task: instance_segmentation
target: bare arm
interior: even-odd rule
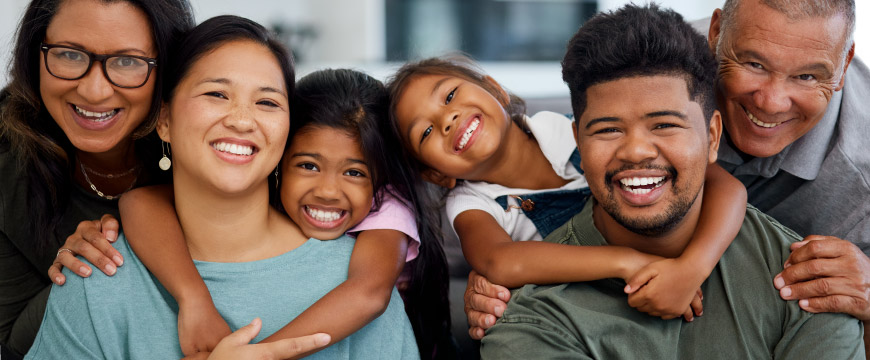
[[[493,283],[511,288],[529,284],[548,284],[597,280],[607,278],[621,278],[625,279],[646,264],[660,258],[655,256],[641,253],[629,248],[613,246],[575,246],[535,241],[520,241],[514,242],[492,216],[482,210],[469,210],[459,214],[454,221],[454,227],[460,238],[463,252],[472,268]]]
[[[135,189],[122,196],[119,205],[125,235],[136,254],[161,283],[173,296],[179,304],[179,338],[182,350],[187,355],[201,351],[211,350],[225,336],[230,334],[229,327],[216,310],[208,290],[193,262],[184,237],[173,203],[174,195],[170,185],[160,185]]]
[[[314,333],[327,333],[331,336],[330,344],[337,342],[357,331],[382,314],[387,307],[396,281],[404,266],[408,243],[406,234],[395,230],[367,230],[360,233],[356,241],[350,261],[347,280],[332,290],[288,324],[264,340],[266,342],[298,337]]]

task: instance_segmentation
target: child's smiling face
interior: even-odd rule
[[[487,168],[488,161],[500,152],[512,121],[503,104],[491,93],[479,85],[460,77],[444,75],[419,75],[409,80],[405,88],[397,100],[395,111],[397,125],[405,147],[426,166],[446,176],[459,179],[474,179],[480,176]],[[487,77],[487,81],[492,81],[497,89],[501,89],[492,79]]]
[[[302,128],[294,135],[282,161],[281,201],[290,218],[297,224],[306,236],[323,240],[335,239],[363,220],[371,210],[373,195],[373,188],[370,171],[366,163],[357,138],[342,130],[324,126],[310,125]]]

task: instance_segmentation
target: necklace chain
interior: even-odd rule
[[[89,178],[87,174],[86,168],[83,163],[80,162],[80,167],[86,181],[90,187],[96,194],[102,198],[109,200],[113,200],[118,198],[122,194],[132,189],[138,178],[138,173],[129,186],[119,194],[117,195],[105,195],[102,191],[98,190],[94,184]],[[132,169],[128,171],[128,173],[139,168],[138,165]]]
[[[100,177],[111,179],[123,177],[128,175],[139,169],[139,164],[121,173],[117,173],[113,174],[114,173],[105,174],[97,171],[85,165],[80,161],[80,164],[86,171],[91,173]]]

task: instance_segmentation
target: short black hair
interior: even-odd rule
[[[601,83],[636,76],[671,75],[685,78],[691,99],[701,105],[705,119],[709,123],[715,109],[714,87],[717,65],[704,37],[686,23],[681,15],[669,9],[663,9],[655,4],[640,6],[630,4],[612,12],[598,14],[583,25],[568,43],[566,54],[562,62],[563,79],[569,87],[574,115],[578,119],[586,109],[586,92],[589,87]]]

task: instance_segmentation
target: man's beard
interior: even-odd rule
[[[615,191],[612,180],[613,174],[609,173],[605,176],[607,187],[609,192],[604,201],[599,201],[602,208],[618,223],[630,231],[643,236],[652,237],[657,237],[666,234],[679,224],[691,208],[696,200],[700,190],[693,195],[689,194],[689,189],[678,189],[677,184],[678,175],[676,171],[673,167],[665,168],[670,173],[672,186],[671,191],[675,196],[675,200],[671,202],[663,213],[657,214],[650,218],[634,218],[628,217],[621,213],[620,208],[615,198]]]

